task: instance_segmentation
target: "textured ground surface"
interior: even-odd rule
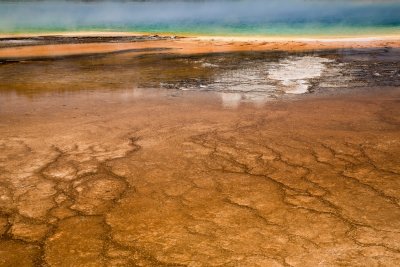
[[[130,54],[29,61],[4,61],[0,68],[0,249],[0,266],[400,266],[400,82],[398,50],[381,49],[316,53],[318,61],[306,60],[319,68],[311,75],[292,75],[304,55],[298,54],[293,62],[282,59],[282,54],[251,54],[183,57],[170,55],[163,57],[146,56],[138,58]],[[279,78],[287,74],[285,84],[309,85],[308,91],[318,93],[295,97],[279,97],[280,85],[277,81],[273,101],[248,101],[249,93],[266,93],[259,90],[278,63]],[[237,84],[239,75],[243,81],[243,89]],[[165,89],[137,88],[161,86]],[[327,64],[323,71],[318,71],[322,64]],[[331,59],[322,62],[319,57]]]
[[[323,98],[271,103],[259,109],[246,104],[235,110],[221,109],[218,99],[210,99],[202,95],[194,97],[153,95],[142,98],[109,94],[95,97],[93,93],[49,96],[30,99],[12,96],[3,98],[0,120],[0,188],[1,192],[0,207],[0,266],[99,266],[103,264],[110,266],[286,266],[398,266],[400,262],[400,190],[400,130],[399,89],[386,89],[380,94]]]

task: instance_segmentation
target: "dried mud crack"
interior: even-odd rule
[[[108,166],[108,162],[116,158],[112,153],[97,147],[88,147],[88,154],[76,152],[78,146],[73,146],[73,151],[64,151],[56,146],[52,146],[53,157],[48,163],[29,174],[23,174],[18,184],[2,184],[1,209],[1,244],[3,257],[0,263],[8,266],[9,263],[25,266],[30,264],[48,266],[61,266],[66,264],[76,266],[97,266],[106,264],[108,260],[115,259],[108,255],[108,248],[105,244],[111,244],[110,228],[105,221],[105,213],[118,203],[119,199],[128,193],[132,193],[135,189],[127,183],[125,177],[113,173]],[[139,150],[140,146],[136,144],[138,138],[130,136],[130,147],[121,158],[129,156]],[[21,140],[13,146],[21,149],[22,153],[34,154],[35,150]],[[26,250],[25,258],[12,258],[14,253],[19,249]],[[116,254],[118,249],[112,248]],[[19,154],[10,156],[23,156]],[[5,171],[4,175],[10,174]]]
[[[39,138],[55,125],[52,118],[38,128],[29,126],[24,130],[31,134],[18,137],[5,134],[1,141],[0,226],[1,265],[42,266],[347,266],[395,266],[400,263],[400,210],[399,206],[400,150],[399,129],[390,101],[397,101],[398,92],[386,95],[360,98],[316,99],[310,101],[276,103],[265,109],[224,110],[191,102],[192,115],[186,114],[187,104],[178,99],[173,103],[159,100],[159,109],[145,102],[136,106],[120,106],[101,120],[81,119],[81,132],[66,128],[44,142]],[[353,108],[351,114],[344,109],[350,102]],[[317,108],[329,110],[319,114],[313,112]],[[325,116],[330,113],[336,114],[332,119]]]

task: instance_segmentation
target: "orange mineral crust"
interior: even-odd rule
[[[71,94],[67,100],[61,96],[30,100],[26,98],[13,98],[1,103],[0,123],[1,147],[1,215],[0,264],[7,266],[61,265],[76,266],[187,266],[293,266],[340,265],[391,266],[400,264],[399,243],[399,222],[400,130],[399,89],[393,88],[380,93],[276,102],[261,108],[245,104],[237,109],[221,109],[220,99],[206,96],[174,96],[155,93],[145,96],[138,92],[132,95],[105,94],[98,98],[90,94]]]
[[[400,266],[400,80],[397,41],[386,47],[388,41],[372,41],[379,48],[310,52],[305,51],[324,45],[331,47],[348,45],[329,42],[250,43],[184,39],[159,40],[112,43],[96,43],[94,39],[79,39],[86,43],[70,44],[68,39],[51,39],[52,44],[9,46],[0,48],[0,133],[0,266],[318,266]],[[201,56],[197,53],[222,52],[255,49],[274,49],[300,49],[296,52],[213,53]],[[106,53],[120,50],[170,48],[170,50],[129,51],[125,53]],[[353,48],[368,46],[372,43],[349,43]]]
[[[400,37],[396,36],[378,37],[348,38],[331,37],[329,38],[289,38],[245,37],[187,37],[181,38],[173,36],[161,39],[157,38],[151,38],[138,42],[102,42],[101,37],[97,43],[83,43],[53,44],[17,47],[8,47],[0,48],[0,58],[34,58],[43,57],[66,56],[85,54],[92,54],[130,51],[134,51],[139,54],[148,53],[153,53],[155,48],[163,51],[158,53],[198,54],[211,53],[236,52],[241,51],[269,51],[273,50],[286,51],[300,51],[345,48],[367,48],[384,47],[388,46],[393,47],[400,47]],[[128,35],[119,35],[110,36],[113,37],[128,37]],[[29,38],[33,36],[23,36],[21,37]],[[134,36],[148,36],[146,35],[131,35]],[[107,35],[100,35],[103,37],[110,37]],[[9,35],[3,37],[12,38]]]

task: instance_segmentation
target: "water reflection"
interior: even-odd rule
[[[375,86],[400,86],[399,64],[400,50],[394,49],[376,49],[370,50],[331,51],[310,53],[289,53],[279,52],[275,53],[257,52],[183,56],[177,55],[161,55],[157,54],[135,57],[128,55],[107,55],[101,56],[17,62],[0,65],[0,97],[3,101],[8,95],[28,97],[32,99],[57,94],[68,97],[72,94],[84,96],[88,91],[91,97],[101,96],[107,93],[118,95],[120,101],[128,101],[142,97],[149,97],[162,91],[168,97],[197,92],[217,94],[225,108],[236,108],[242,103],[250,103],[259,107],[272,100],[304,93],[345,88]]]
[[[242,94],[238,93],[219,93],[221,97],[223,107],[228,108],[237,108],[239,105],[242,99]]]
[[[275,99],[267,95],[260,94],[244,93],[238,93],[218,92],[219,95],[221,98],[223,108],[234,109],[239,107],[241,103],[249,103],[256,107],[262,108],[268,101],[271,101]]]
[[[180,86],[179,90],[206,91],[212,91],[220,94],[224,107],[231,108],[237,108],[241,102],[251,103],[257,106],[262,106],[268,101],[287,95],[303,94],[308,93],[312,85],[312,83],[322,79],[329,85],[329,81],[323,78],[334,79],[337,85],[342,76],[342,71],[345,66],[333,60],[318,56],[304,56],[288,56],[276,61],[254,61],[249,64],[245,63],[235,68],[216,72],[212,81],[208,81],[206,85],[202,84],[198,85],[189,83]],[[212,66],[213,63],[203,63],[201,65]],[[215,69],[219,68],[216,65]]]
[[[268,78],[274,81],[278,81],[278,87],[286,93],[295,94],[302,94],[308,92],[309,87],[311,86],[310,81],[321,76],[323,72],[327,67],[325,63],[331,63],[335,61],[320,57],[304,56],[302,57],[290,57],[280,61],[276,66],[270,66],[268,73]]]

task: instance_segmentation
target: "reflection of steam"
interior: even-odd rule
[[[132,89],[120,90],[116,93],[120,98],[121,101],[130,101],[134,99],[137,100],[148,99],[166,97],[174,94],[174,92],[170,90],[159,90],[155,88],[150,89],[148,88],[133,87]]]
[[[310,85],[309,81],[314,78],[320,77],[323,71],[326,67],[324,63],[332,62],[332,60],[327,59],[319,57],[304,56],[306,57],[293,57],[286,59],[282,61],[275,67],[270,69],[268,77],[271,79],[279,81],[282,87],[281,89],[286,93],[297,94],[302,94],[307,92]]]
[[[224,107],[235,108],[242,102],[252,103],[257,106],[262,106],[268,101],[286,94],[303,94],[308,92],[312,80],[320,79],[324,74],[334,79],[336,83],[340,83],[337,79],[342,76],[340,69],[341,65],[335,64],[328,67],[327,63],[333,63],[336,61],[316,56],[291,56],[276,62],[253,63],[251,66],[245,65],[241,68],[232,70],[228,70],[217,75],[215,80],[207,85],[207,90],[215,91],[220,93]],[[195,88],[181,88],[181,90],[203,90],[197,87]],[[343,80],[344,84],[349,81]]]
[[[134,88],[133,91],[133,97],[136,98],[140,98],[144,96],[146,92],[144,90],[146,89],[140,88]],[[149,91],[148,89],[147,91]]]
[[[242,102],[246,103],[250,103],[257,107],[261,107],[265,105],[264,104],[272,99],[269,95],[264,94],[252,93],[236,93],[220,92],[219,95],[221,96],[222,102],[223,107],[228,108],[237,108]]]
[[[250,94],[246,96],[246,102],[250,102],[255,105],[253,106],[260,107],[264,106],[264,104],[272,99],[269,95],[261,94]]]
[[[220,93],[220,94],[222,101],[223,107],[228,108],[237,108],[239,105],[242,99],[242,95],[239,93]]]

